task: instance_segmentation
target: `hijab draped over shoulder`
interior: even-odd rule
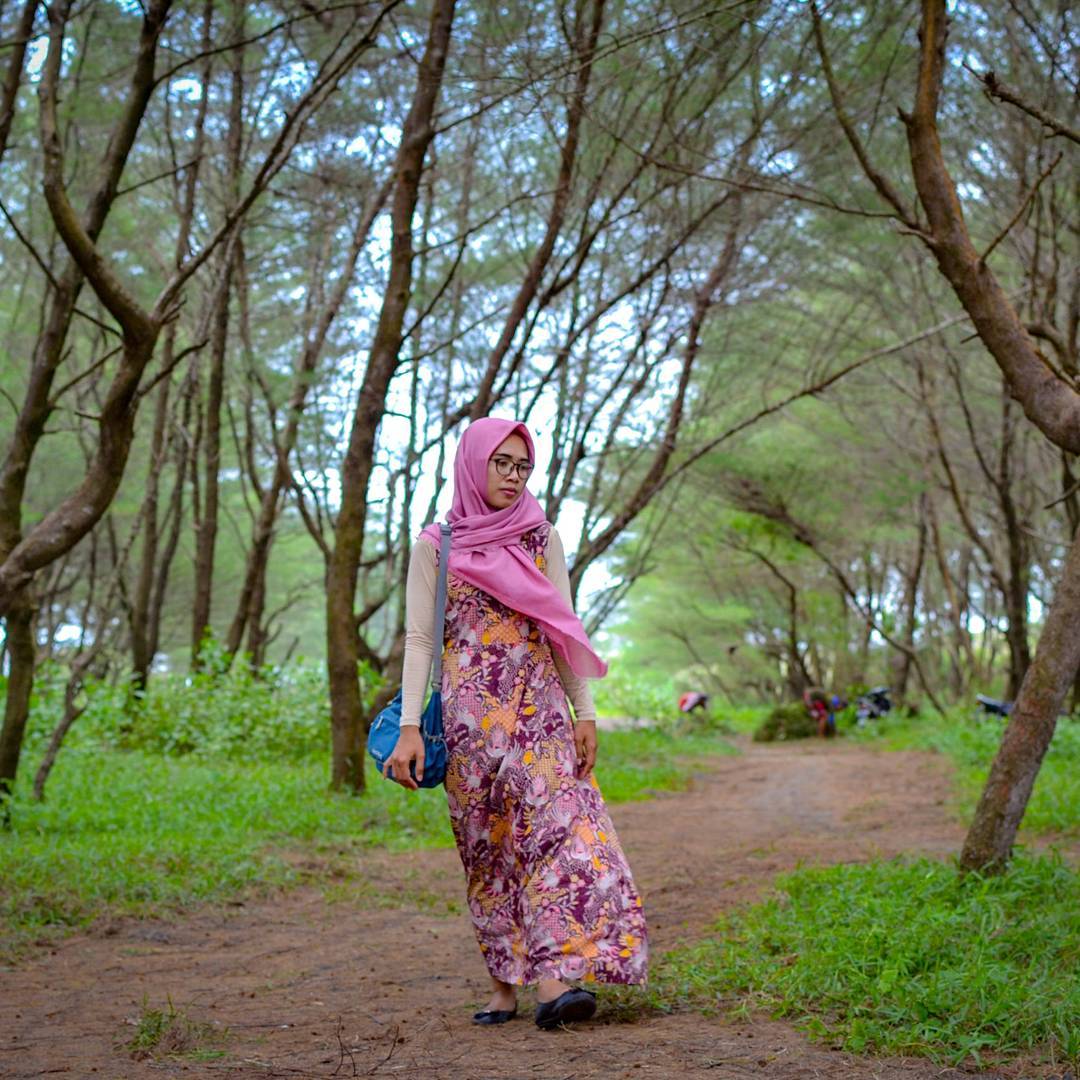
[[[453,504],[446,521],[453,527],[449,568],[458,576],[538,624],[577,676],[598,677],[605,675],[608,665],[594,652],[586,632],[574,611],[521,545],[522,536],[546,522],[545,514],[533,494],[524,488],[511,506],[496,511],[487,503],[488,463],[495,450],[511,435],[517,434],[525,441],[531,461],[535,461],[534,443],[528,430],[521,422],[487,417],[473,422],[464,432],[455,456]],[[438,547],[441,535],[437,523],[424,528],[421,536]]]

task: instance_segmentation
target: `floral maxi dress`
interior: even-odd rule
[[[452,826],[467,878],[468,904],[482,952],[492,977],[511,984],[532,984],[543,978],[640,984],[646,977],[647,950],[645,912],[595,778],[577,779],[573,731],[565,691],[553,661],[548,638],[532,621],[450,572],[449,576],[443,684],[443,715],[448,754],[446,785]],[[522,545],[542,571],[549,527],[545,524],[523,536]]]

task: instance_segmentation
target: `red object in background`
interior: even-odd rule
[[[808,707],[812,717],[817,723],[819,736],[825,737],[828,731],[829,725],[829,714],[827,706],[824,702],[817,700],[813,700],[808,703]]]
[[[686,713],[693,711],[696,708],[705,708],[708,700],[707,696],[698,692],[686,692],[679,696],[678,702],[679,710]]]

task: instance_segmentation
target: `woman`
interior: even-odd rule
[[[645,921],[641,901],[592,772],[596,754],[595,709],[584,676],[602,676],[606,670],[573,610],[562,543],[525,485],[535,461],[531,435],[521,423],[487,417],[471,424],[462,437],[455,460],[443,670],[443,722],[448,754],[446,786],[452,826],[466,874],[469,909],[494,988],[490,1002],[472,1018],[477,1024],[501,1024],[517,1016],[517,986],[537,984],[536,1024],[544,1029],[593,1016],[596,995],[569,982],[641,983],[645,980],[647,954]],[[431,663],[439,532],[435,524],[425,529],[413,551],[408,575],[401,736],[383,771],[408,789],[416,788],[409,766],[422,776],[423,748],[419,724]],[[567,697],[573,704],[577,722],[571,720]]]

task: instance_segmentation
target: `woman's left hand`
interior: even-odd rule
[[[595,721],[582,721],[574,724],[574,731],[578,776],[581,780],[587,778],[595,765],[597,753],[597,734]]]

